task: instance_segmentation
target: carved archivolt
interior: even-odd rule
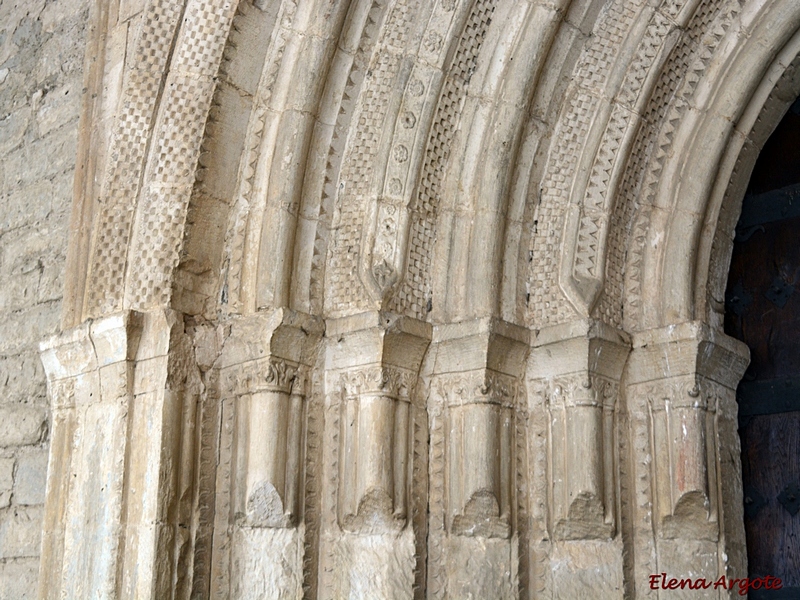
[[[119,98],[98,87],[95,113],[112,124],[98,195],[77,198],[75,230],[92,231],[89,245],[74,243],[69,263],[86,284],[67,300],[68,333],[43,348],[54,412],[54,448],[70,448],[73,416],[80,435],[65,459],[53,453],[52,478],[86,466],[75,487],[50,486],[48,522],[83,513],[79,502],[108,491],[90,468],[92,435],[115,440],[113,513],[98,545],[111,562],[85,588],[125,590],[129,597],[148,597],[127,578],[140,559],[156,590],[176,572],[191,572],[196,596],[263,597],[262,583],[294,597],[532,597],[641,595],[641,578],[662,568],[687,569],[681,544],[691,541],[730,575],[745,568],[733,503],[737,487],[733,392],[747,353],[717,331],[729,241],[747,171],[770,127],[799,91],[800,5],[793,0],[430,0],[150,0],[129,22]],[[176,503],[142,509],[141,522],[172,527],[134,544],[118,532],[138,518],[134,489],[155,480]],[[75,590],[69,559],[55,553],[48,567],[63,590]],[[73,522],[49,532],[61,551],[81,537]],[[162,572],[154,557],[166,547],[177,562]],[[111,432],[91,410],[115,415]],[[159,415],[153,434],[144,415]]]
[[[113,128],[89,253],[73,263],[90,273],[80,300],[83,316],[174,302],[179,308],[213,317],[216,310],[245,313],[271,305],[340,315],[384,307],[419,319],[438,309],[454,320],[502,306],[508,318],[543,326],[589,315],[618,326],[634,329],[659,325],[661,317],[641,311],[663,303],[643,300],[642,289],[657,290],[661,259],[644,257],[653,231],[652,208],[674,211],[680,162],[671,151],[678,137],[699,153],[702,140],[690,132],[724,119],[735,122],[769,67],[766,85],[772,87],[792,60],[790,39],[796,16],[787,0],[773,0],[743,13],[740,1],[598,2],[575,24],[593,33],[585,43],[574,39],[573,63],[561,64],[567,26],[557,27],[570,2],[556,8],[518,7],[502,2],[337,2],[332,5],[191,0],[183,12],[153,0],[136,25]],[[767,20],[781,25],[747,64],[748,81],[734,107],[705,90],[723,80],[726,70],[712,62],[715,52],[735,53],[736,40],[767,35]],[[490,136],[489,121],[502,128],[503,96],[526,108],[535,118],[512,132],[511,146]],[[495,162],[449,156],[452,149],[466,152],[462,139],[502,156],[512,165],[497,186],[489,186]],[[528,78],[517,89],[501,76],[513,76],[531,36],[543,36]],[[461,286],[476,287],[465,272],[488,276],[493,284],[464,301]],[[694,319],[686,284],[673,312]],[[482,216],[475,194],[486,194],[494,216]],[[575,75],[552,86],[546,74],[564,69]],[[458,205],[456,177],[469,184],[467,201]],[[703,174],[704,187],[686,196],[708,196],[712,181]],[[728,126],[714,152],[719,155],[731,138]],[[695,96],[708,107],[707,117],[693,110]],[[455,267],[433,268],[438,257]],[[768,67],[784,45],[788,54]],[[494,271],[482,267],[481,248]],[[459,213],[476,213],[473,225]],[[498,31],[517,32],[508,40]]]

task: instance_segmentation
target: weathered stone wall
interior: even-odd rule
[[[58,330],[63,290],[63,279],[81,103],[88,0],[0,0],[0,195],[0,598],[18,600],[35,597],[37,583],[48,446],[48,406],[44,373],[38,354],[38,342]]]

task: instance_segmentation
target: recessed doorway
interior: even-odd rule
[[[737,227],[726,293],[725,332],[749,345],[751,353],[751,363],[737,391],[744,491],[744,512],[749,577],[780,577],[784,587],[779,591],[754,590],[748,595],[752,599],[800,598],[800,98],[790,109],[765,145],[757,161],[743,202],[742,213]]]

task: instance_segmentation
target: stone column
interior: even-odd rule
[[[414,556],[425,548],[425,511],[424,450],[427,441],[425,412],[415,392],[420,366],[430,341],[430,325],[416,320],[382,313],[366,313],[326,322],[325,375],[326,400],[325,419],[324,490],[319,598],[412,598],[415,581],[419,585],[421,565]]]
[[[621,375],[630,350],[630,341],[625,334],[597,321],[585,320],[557,326],[538,331],[533,341],[527,372],[529,398],[532,475],[532,511],[531,550],[538,570],[532,577],[548,598],[558,595],[613,597],[621,593],[623,577],[622,544],[618,531],[617,439],[615,421]]]
[[[279,309],[233,320],[225,326],[229,331],[215,366],[218,376],[223,430],[221,435],[214,548],[213,592],[236,598],[269,598],[300,597],[303,588],[306,529],[304,521],[304,476],[306,463],[308,372],[316,356],[318,343],[322,335],[322,323],[315,318],[285,309]]]
[[[746,576],[746,551],[744,538],[740,458],[735,391],[749,361],[749,351],[745,345],[699,322],[689,322],[667,328],[644,332],[636,336],[627,375],[627,391],[632,443],[636,446],[632,477],[650,485],[636,492],[639,501],[633,508],[635,562],[633,576],[636,582],[645,582],[650,573],[666,572],[675,577],[702,577],[715,580],[722,575],[734,578]],[[692,597],[718,597],[709,590],[705,596],[695,590]]]
[[[194,530],[192,526],[195,467],[195,424],[201,386],[191,341],[184,332],[182,316],[170,310],[147,313],[124,312],[87,323],[47,340],[41,346],[52,409],[52,439],[48,474],[39,598],[168,598],[189,592],[192,577],[182,565],[191,564]]]
[[[527,330],[491,318],[437,327],[429,367],[432,371],[429,400],[430,446],[430,506],[428,584],[430,598],[467,598],[504,599],[518,597],[518,488],[526,484],[524,474],[525,456],[519,442],[524,439],[520,384],[529,343]]]

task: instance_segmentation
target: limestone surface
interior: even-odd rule
[[[800,92],[800,4],[793,0],[416,0],[0,0],[0,204],[0,598],[418,600],[654,599],[667,597],[649,587],[650,574],[715,579],[747,574],[735,391],[749,360],[747,347],[723,334],[724,293],[735,225],[750,172],[767,137]],[[704,597],[683,589],[669,597]]]

